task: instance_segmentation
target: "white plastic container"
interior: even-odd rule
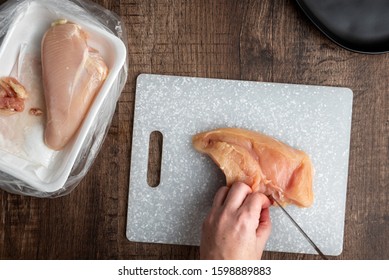
[[[18,59],[21,45],[34,46],[40,50],[41,40],[53,21],[60,19],[66,19],[79,25],[88,33],[88,44],[100,52],[109,69],[109,74],[92,104],[89,111],[77,133],[62,151],[52,152],[49,162],[46,166],[33,163],[28,159],[6,152],[0,148],[0,171],[4,172],[27,183],[38,191],[48,193],[55,192],[62,188],[67,180],[77,157],[90,130],[94,128],[94,122],[102,107],[104,100],[110,97],[110,92],[118,75],[126,60],[126,47],[120,39],[92,22],[77,18],[73,14],[47,7],[41,1],[31,1],[24,11],[20,11],[8,31],[2,43],[0,50],[0,77],[9,76]],[[44,143],[43,133],[38,133],[31,143],[25,143],[31,146],[31,151],[36,154],[48,149]]]

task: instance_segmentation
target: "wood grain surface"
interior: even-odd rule
[[[128,81],[118,103],[111,127],[100,152],[89,172],[73,192],[66,196],[53,199],[44,199],[15,195],[0,190],[0,259],[199,259],[199,248],[193,246],[135,243],[128,241],[125,236],[126,226],[127,202],[136,77],[141,73],[167,74],[230,79],[350,87],[354,93],[350,160],[343,254],[332,259],[389,259],[389,202],[389,54],[375,55],[359,54],[342,49],[323,35],[311,24],[292,0],[129,0],[125,1],[101,0],[96,2],[120,15],[127,27],[129,64]],[[311,255],[265,252],[262,259],[319,259]]]

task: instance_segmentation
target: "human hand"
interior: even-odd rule
[[[212,207],[203,224],[200,248],[200,259],[260,259],[271,231],[271,222],[269,213],[270,201],[264,194],[257,192],[253,193],[250,187],[243,183],[234,183],[231,188],[223,187],[219,189],[215,196]]]

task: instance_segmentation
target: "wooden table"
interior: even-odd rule
[[[129,63],[128,81],[117,106],[111,127],[101,150],[91,169],[75,190],[66,196],[54,199],[43,199],[19,196],[0,191],[0,259],[198,259],[199,247],[153,244],[132,243],[127,240],[125,234],[135,87],[136,76],[142,73],[168,74],[231,79],[350,87],[354,93],[354,98],[344,246],[343,254],[333,259],[389,259],[389,203],[389,54],[375,55],[365,55],[344,50],[329,40],[312,25],[298,8],[294,1],[276,0],[164,0],[153,1],[135,0],[119,1],[101,0],[97,2],[120,15],[127,26]],[[312,255],[265,252],[263,259],[319,259]]]

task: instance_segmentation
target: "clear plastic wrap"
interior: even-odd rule
[[[100,149],[109,127],[115,111],[116,105],[126,81],[128,69],[127,51],[127,42],[125,28],[119,17],[112,12],[94,3],[83,0],[66,0],[62,1],[46,0],[32,0],[18,1],[8,1],[0,6],[0,59],[2,63],[0,69],[0,77],[9,76],[17,78],[26,88],[29,93],[24,112],[6,116],[0,115],[0,188],[13,193],[41,197],[56,197],[64,195],[73,190],[89,170]],[[100,53],[108,68],[108,75],[93,100],[79,128],[76,133],[62,150],[56,151],[50,149],[45,143],[44,136],[45,124],[47,117],[42,81],[41,50],[41,44],[43,36],[50,27],[51,23],[60,19],[65,19],[80,26],[86,32],[89,46]],[[29,108],[40,107],[43,111],[43,117],[39,117],[29,114]]]

